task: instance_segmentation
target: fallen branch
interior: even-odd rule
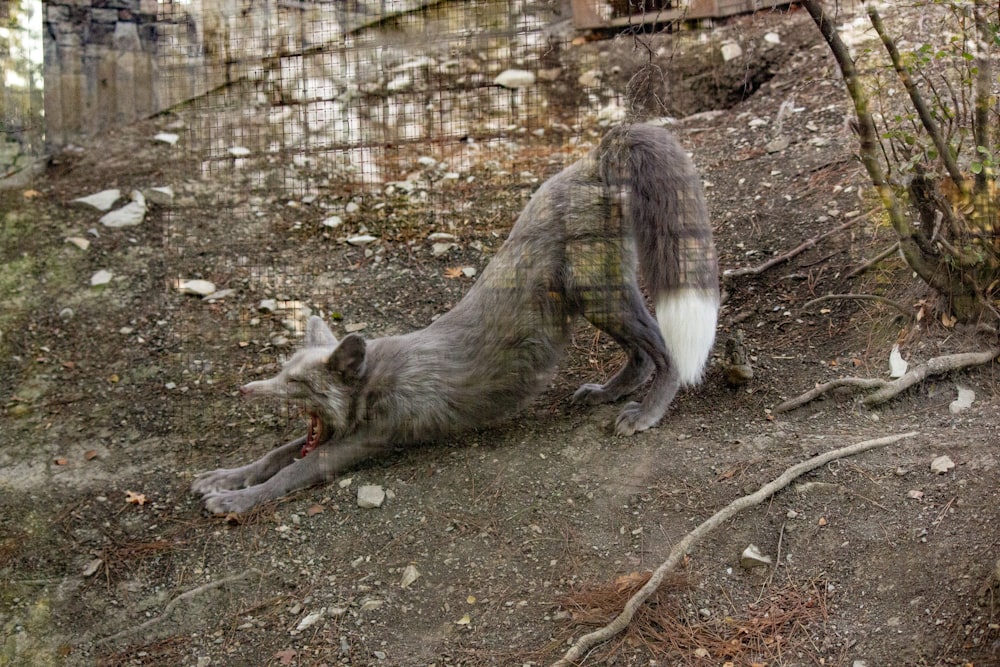
[[[159,616],[152,618],[136,626],[130,627],[115,634],[97,640],[94,645],[98,646],[115,641],[125,636],[145,630],[152,626],[157,624],[168,618],[176,606],[181,602],[213,589],[241,581],[253,575],[261,576],[261,571],[254,569],[249,569],[240,574],[214,581],[198,586],[179,595],[170,601]]]
[[[811,248],[824,239],[853,225],[865,216],[859,215],[844,223],[830,231],[808,240],[792,250],[782,255],[777,256],[755,267],[748,267],[723,271],[723,279],[727,281],[737,277],[748,275],[758,275],[770,269],[779,264],[787,261],[799,254]]]
[[[802,310],[808,310],[813,306],[824,301],[841,299],[860,300],[867,300],[874,301],[888,305],[896,309],[904,314],[910,319],[915,319],[916,315],[912,310],[901,304],[888,298],[879,295],[863,294],[846,293],[844,294],[829,294],[809,301],[802,306]]]
[[[782,475],[753,493],[737,499],[695,528],[673,547],[667,559],[655,570],[646,584],[629,599],[621,613],[604,627],[580,637],[552,667],[569,667],[586,654],[592,647],[609,639],[627,627],[637,610],[658,588],[667,574],[673,570],[691,548],[705,535],[743,510],[756,506],[787,486],[798,477],[831,461],[860,453],[875,448],[892,444],[902,439],[918,435],[915,431],[861,442],[824,453],[788,468]]]
[[[986,351],[953,354],[934,358],[922,365],[910,370],[901,377],[889,383],[863,399],[864,404],[869,407],[886,402],[908,388],[929,376],[942,374],[951,371],[978,365],[989,363],[1000,354],[1000,348],[993,348]]]
[[[990,362],[1000,354],[1000,348],[993,348],[987,351],[962,353],[933,358],[925,363],[910,370],[901,377],[891,381],[874,378],[849,377],[836,379],[819,385],[797,397],[784,401],[773,409],[774,413],[786,412],[799,407],[839,387],[848,387],[877,390],[863,398],[863,403],[869,407],[885,403],[907,389],[928,377]]]
[[[899,252],[899,243],[897,241],[884,251],[847,272],[844,276],[845,279],[849,279],[867,271],[877,264]]]

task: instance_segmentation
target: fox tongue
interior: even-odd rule
[[[323,423],[319,416],[314,413],[310,413],[309,418],[310,418],[306,443],[302,446],[300,454],[303,458],[316,448],[323,440],[324,435],[323,430]]]

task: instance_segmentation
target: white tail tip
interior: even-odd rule
[[[714,343],[719,306],[719,296],[715,291],[689,288],[660,294],[655,304],[656,316],[670,356],[678,372],[681,385],[690,386],[700,383]]]

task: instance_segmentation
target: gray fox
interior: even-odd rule
[[[628,355],[625,364],[604,384],[583,384],[573,396],[573,403],[589,405],[619,400],[653,377],[643,401],[627,403],[617,417],[615,432],[626,436],[658,424],[681,386],[698,384],[713,346],[719,305],[718,266],[701,181],[690,159],[669,131],[646,123],[613,128],[590,154],[545,182],[529,200],[502,247],[461,302],[426,328],[407,334],[369,340],[352,333],[339,341],[319,317],[309,319],[303,348],[293,355],[275,378],[251,382],[240,389],[246,397],[279,397],[304,404],[311,417],[307,435],[277,448],[248,466],[204,472],[193,481],[192,492],[202,495],[207,510],[216,513],[241,512],[304,487],[330,480],[361,461],[397,446],[437,439],[464,429],[477,428],[513,415],[548,385],[565,347],[574,316],[582,316],[617,342]],[[647,311],[637,280],[640,269],[657,318]]]

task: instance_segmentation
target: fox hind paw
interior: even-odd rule
[[[646,430],[657,424],[660,417],[652,418],[645,414],[641,403],[635,402],[631,402],[626,405],[617,418],[615,428],[616,434],[622,436],[630,436],[637,432]]]

